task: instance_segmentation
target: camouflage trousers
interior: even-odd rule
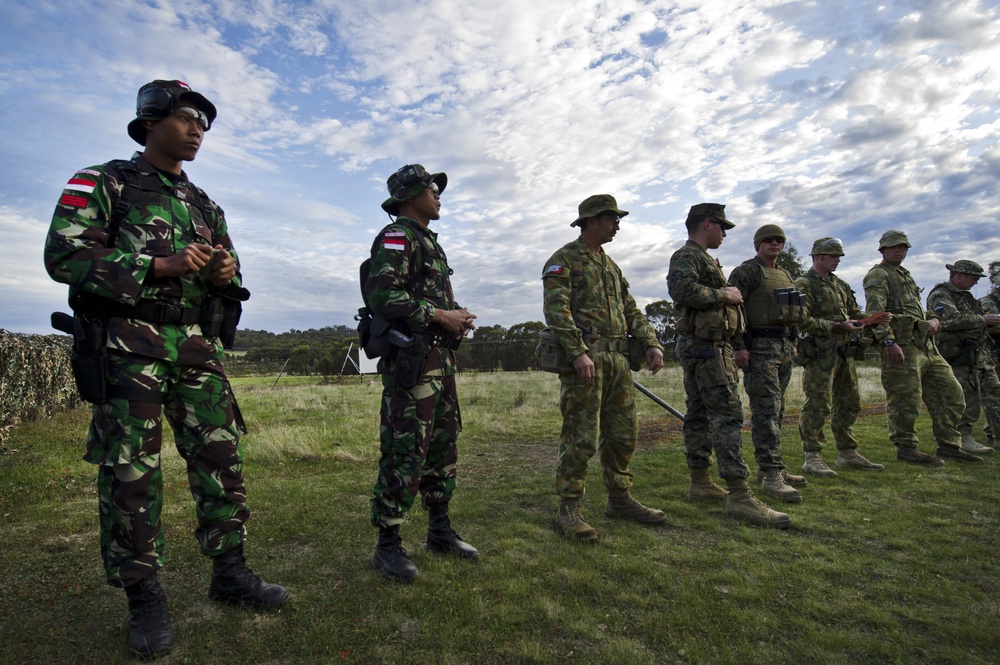
[[[884,349],[880,349],[881,365],[881,380],[887,399],[886,411],[889,428],[889,442],[898,447],[916,447],[919,442],[915,429],[915,423],[920,411],[921,399],[926,405],[932,420],[932,432],[938,445],[960,445],[961,437],[957,427],[965,407],[963,392],[950,367],[929,341],[925,347],[917,347],[910,344],[900,345],[906,358],[902,365],[887,364]]]
[[[455,375],[424,374],[412,389],[397,387],[393,363],[388,363],[382,377],[383,391],[380,415],[380,458],[370,506],[371,523],[375,526],[390,526],[402,524],[419,491],[425,508],[448,503],[456,487],[457,437],[462,428]]]
[[[978,422],[981,412],[985,413],[986,424],[988,433],[997,432],[1000,425],[1000,382],[993,367],[953,366],[953,372],[963,390],[966,406],[958,425],[959,432],[963,434],[972,434],[973,426]]]
[[[751,432],[756,462],[761,469],[785,468],[781,448],[781,426],[785,404],[785,394],[791,378],[794,349],[792,342],[786,338],[757,338],[751,341],[749,366],[744,372],[744,388],[748,396],[751,413]]]
[[[715,346],[716,357],[712,359],[692,358],[691,349],[700,343],[695,340],[680,340],[678,344],[678,352],[683,368],[686,397],[686,410],[683,427],[686,458],[689,468],[707,468],[712,465],[711,455],[714,448],[721,478],[728,480],[744,479],[750,474],[742,455],[742,437],[743,411],[738,386],[738,376],[733,359],[733,350],[728,344]],[[703,349],[710,343],[701,343]]]
[[[858,378],[854,360],[834,353],[833,366],[829,369],[823,369],[819,362],[808,360],[803,364],[802,385],[805,398],[800,417],[799,430],[804,452],[820,452],[827,441],[823,430],[825,421],[829,417],[834,440],[838,450],[857,449],[859,442],[852,429],[861,411],[861,402],[858,386]]]
[[[117,587],[132,585],[163,567],[165,540],[161,517],[163,506],[163,483],[160,465],[163,414],[173,430],[176,447],[187,466],[188,481],[195,503],[198,525],[195,534],[204,555],[216,556],[240,545],[245,538],[245,523],[249,516],[242,473],[243,457],[232,392],[220,360],[189,366],[111,351],[109,367],[109,385],[132,392],[130,397],[116,397],[101,405],[94,405],[85,460],[98,465],[97,485],[100,517],[100,545],[108,582]]]
[[[637,443],[637,421],[635,409],[635,391],[632,374],[625,356],[615,352],[598,352],[594,354],[595,374],[593,381],[588,387],[576,374],[561,374],[560,409],[563,420],[559,443],[555,484],[555,493],[563,499],[581,498],[585,493],[585,483],[589,461],[597,451],[602,466],[604,483],[608,489],[626,489],[632,486],[632,475],[628,467]]]

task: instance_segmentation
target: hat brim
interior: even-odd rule
[[[621,210],[615,207],[608,207],[597,211],[593,214],[584,215],[579,217],[571,223],[570,227],[576,227],[584,220],[590,217],[596,217],[605,212],[610,211],[614,212],[621,217],[627,216],[630,212]]]
[[[946,268],[950,271],[957,272],[961,274],[966,274],[979,277],[984,277],[987,275],[983,272],[972,272],[968,270],[959,268],[955,265],[951,264],[946,264]]]
[[[443,172],[431,174],[429,178],[425,179],[421,192],[425,189],[433,182],[438,188],[438,192],[441,193],[446,189],[448,182],[448,176]],[[393,216],[399,216],[399,204],[417,196],[420,192],[418,192],[411,197],[406,199],[397,199],[391,196],[382,203],[381,207],[384,211]]]
[[[217,109],[209,100],[199,93],[191,91],[186,91],[176,98],[178,102],[184,100],[188,100],[192,102],[198,110],[202,111],[206,116],[208,120],[208,127],[206,130],[210,129],[217,115]],[[127,127],[127,131],[129,136],[140,145],[146,146],[146,128],[142,123],[147,120],[154,121],[162,120],[164,118],[141,117],[137,117],[130,122]]]

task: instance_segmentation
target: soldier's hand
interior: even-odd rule
[[[197,243],[186,245],[180,252],[168,257],[156,257],[153,261],[153,269],[156,277],[178,277],[186,274],[199,273],[211,261],[213,254],[213,248],[208,245]]]
[[[929,325],[929,331],[928,331],[930,335],[935,335],[939,332],[940,328],[940,321],[935,318],[928,321]]]
[[[446,330],[457,338],[462,336],[474,329],[473,320],[478,317],[464,309],[452,310],[435,309],[432,321]]]
[[[585,385],[591,385],[595,375],[595,366],[588,354],[584,353],[575,358],[573,362],[573,367],[579,378],[583,381]]]
[[[742,294],[738,288],[733,286],[729,286],[722,288],[726,295],[726,303],[732,305],[743,304],[743,298]]]
[[[734,358],[736,365],[740,368],[745,370],[749,368],[749,364],[750,352],[745,349],[734,351]]]
[[[645,352],[645,362],[648,368],[654,375],[662,368],[664,359],[662,350],[656,347],[648,347]]]
[[[848,332],[857,332],[863,330],[863,326],[857,321],[853,320],[846,320],[841,325],[841,330]]]
[[[985,314],[984,317],[985,321],[988,326],[992,326],[1000,324],[1000,314]]]
[[[222,245],[216,245],[215,247],[210,265],[209,276],[211,283],[218,287],[222,287],[228,285],[236,275],[237,269],[237,265],[236,261],[227,250],[224,249]]]
[[[901,365],[905,363],[905,354],[898,343],[885,347],[885,351],[887,360],[890,364]]]

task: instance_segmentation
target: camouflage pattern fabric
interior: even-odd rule
[[[853,431],[853,426],[862,409],[855,360],[845,352],[848,339],[847,333],[834,331],[834,325],[845,320],[856,320],[864,316],[849,285],[832,273],[825,278],[810,267],[806,274],[795,280],[795,288],[804,295],[807,317],[801,328],[818,350],[828,350],[833,367],[822,367],[818,358],[803,358],[802,386],[805,398],[800,417],[799,431],[804,452],[820,452],[825,444],[824,424],[828,416],[837,450],[857,449],[859,442]],[[800,344],[810,343],[803,339]]]
[[[939,446],[960,446],[961,437],[957,427],[965,407],[963,392],[948,363],[940,355],[929,337],[919,347],[911,341],[898,341],[905,356],[904,364],[894,366],[886,361],[885,346],[879,345],[881,364],[881,380],[887,399],[887,416],[890,442],[895,446],[916,447],[919,443],[914,424],[919,415],[921,399],[926,405],[932,420],[933,435]],[[875,340],[897,339],[917,322],[926,319],[920,300],[920,292],[908,271],[901,267],[897,269],[883,261],[870,270],[864,281],[867,311],[890,311],[894,319],[888,327],[884,323],[874,327]]]
[[[678,339],[677,354],[682,363],[686,396],[686,410],[683,427],[686,458],[689,468],[706,468],[711,465],[711,451],[715,451],[720,477],[726,480],[745,479],[750,473],[743,459],[741,433],[743,412],[738,390],[738,376],[732,363],[733,349],[730,341],[712,342],[681,334]],[[671,256],[667,278],[669,294],[681,317],[688,316],[691,311],[707,309],[726,302],[726,295],[723,289],[727,283],[719,263],[695,242],[688,240],[685,245]],[[712,348],[716,356],[710,359],[695,357],[695,353]]]
[[[216,555],[239,545],[245,537],[244,524],[249,515],[242,476],[242,454],[234,418],[235,402],[221,364],[222,347],[218,339],[202,337],[200,325],[156,324],[133,319],[111,318],[107,323],[110,354],[109,385],[136,389],[137,398],[146,392],[150,399],[113,399],[94,407],[85,459],[97,465],[102,550],[108,582],[117,587],[136,582],[162,566],[162,479],[159,468],[162,405],[153,401],[162,397],[180,454],[186,459],[198,517],[197,537],[205,554]],[[44,258],[50,277],[92,295],[131,306],[140,300],[163,302],[182,307],[199,307],[211,290],[206,272],[164,279],[149,274],[154,258],[171,256],[193,242],[224,246],[237,261],[222,210],[187,180],[187,175],[170,176],[154,169],[138,152],[131,159],[146,184],[155,183],[158,192],[148,193],[126,212],[113,246],[107,247],[113,209],[125,186],[106,164],[80,170],[70,179],[56,207],[46,240]],[[211,291],[242,300],[247,297],[238,272],[229,286]]]
[[[624,342],[628,334],[635,336],[646,347],[661,348],[654,331],[628,291],[628,284],[617,265],[605,252],[593,253],[580,238],[555,251],[545,264],[543,275],[545,321],[556,334],[570,361],[589,350],[583,340],[583,329],[599,334],[601,340],[621,342],[621,351],[591,351],[596,374],[591,385],[585,386],[575,373],[561,375],[560,409],[563,416],[555,485],[557,495],[565,499],[583,497],[587,465],[594,452],[599,449],[605,484],[608,489],[626,489],[631,486],[632,476],[628,464],[637,443],[637,430],[633,378],[628,364]]]
[[[1000,288],[994,287],[991,292],[979,300],[979,302],[984,314],[996,314],[1000,315]],[[992,326],[989,328],[992,344],[992,355],[996,373],[1000,376],[1000,326]]]
[[[981,413],[985,411],[987,424],[991,432],[1000,431],[996,428],[1000,423],[1000,387],[993,360],[990,328],[982,317],[986,313],[978,300],[967,290],[960,289],[947,282],[935,286],[928,296],[927,307],[941,322],[941,335],[952,335],[957,340],[969,340],[977,344],[978,348],[969,347],[956,358],[950,361],[955,377],[962,387],[965,399],[965,408],[957,429],[963,434],[972,434],[973,427],[978,421]]]
[[[394,357],[383,357],[379,363],[383,386],[380,414],[380,458],[370,506],[371,521],[374,526],[390,526],[402,523],[418,492],[422,495],[425,508],[449,502],[456,487],[457,437],[462,428],[455,380],[456,364],[454,351],[430,346],[424,372],[415,387],[406,389],[396,385]],[[416,220],[401,216],[380,233],[375,242],[376,249],[366,287],[372,309],[388,320],[403,323],[416,335],[428,331],[449,334],[430,326],[434,309],[451,310],[460,309],[454,298],[446,255],[437,240],[437,234],[421,226]],[[422,265],[426,266],[422,285],[413,282]]]

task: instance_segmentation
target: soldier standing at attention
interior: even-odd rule
[[[633,475],[628,466],[637,444],[637,424],[633,378],[628,359],[628,335],[632,335],[643,345],[645,364],[654,374],[663,366],[663,353],[654,330],[637,307],[619,267],[602,249],[602,245],[612,241],[626,212],[618,209],[616,200],[610,195],[594,195],[582,201],[571,227],[581,227],[580,237],[557,250],[547,262],[543,273],[544,313],[547,325],[554,331],[574,371],[560,374],[560,409],[563,419],[558,456],[555,487],[560,503],[556,520],[564,535],[588,542],[597,541],[598,534],[580,515],[580,503],[585,491],[585,479],[589,460],[598,450],[608,496],[605,513],[608,517],[630,519],[650,525],[667,521],[664,512],[644,506],[629,495]]]
[[[880,324],[872,328],[874,338],[880,349],[881,380],[887,399],[886,411],[891,443],[897,447],[897,459],[910,463],[928,466],[942,466],[945,459],[979,462],[981,458],[960,449],[961,437],[957,427],[965,407],[962,389],[948,364],[937,351],[932,338],[940,328],[939,319],[926,316],[920,300],[920,292],[909,272],[901,265],[911,246],[905,233],[898,230],[887,230],[880,238],[879,249],[884,259],[869,271],[864,280],[867,311],[888,311],[894,316],[889,324]],[[938,446],[934,456],[919,451],[915,423],[919,413],[922,398],[932,418],[932,430]]]
[[[199,524],[195,534],[203,553],[214,560],[209,595],[213,600],[262,607],[278,607],[289,597],[285,588],[264,582],[245,566],[243,547],[249,515],[242,472],[244,458],[239,436],[246,431],[222,364],[221,336],[231,344],[240,302],[248,298],[222,210],[186,178],[181,162],[193,161],[216,115],[216,107],[181,81],[154,81],[138,90],[136,118],[128,124],[128,134],[145,149],[131,158],[79,170],[66,186],[54,213],[45,246],[45,266],[54,280],[69,284],[77,328],[87,328],[87,344],[100,348],[90,374],[101,377],[90,387],[103,395],[87,398],[95,403],[84,460],[97,465],[101,549],[108,583],[125,589],[130,610],[128,647],[143,657],[167,654],[175,644],[165,594],[156,577],[164,562],[163,483],[160,466],[162,414],[166,415],[182,458],[186,461]],[[227,311],[224,323],[212,315],[220,307]]]
[[[410,582],[419,573],[402,546],[399,528],[419,492],[429,517],[426,548],[436,554],[454,553],[463,558],[475,559],[479,552],[451,529],[449,507],[456,486],[457,440],[461,422],[456,383],[456,350],[462,338],[474,328],[475,315],[456,304],[450,279],[452,272],[434,231],[429,231],[429,221],[440,219],[440,196],[447,184],[446,173],[428,173],[419,163],[401,167],[386,180],[390,196],[381,206],[386,213],[397,216],[375,239],[366,290],[371,308],[411,340],[409,345],[381,358],[379,368],[384,386],[380,414],[380,458],[370,506],[372,525],[379,528],[378,542],[371,565],[388,579]]]
[[[834,478],[838,473],[827,466],[822,457],[822,449],[825,443],[824,422],[828,416],[838,452],[837,465],[842,466],[883,471],[884,465],[872,463],[857,452],[859,441],[851,429],[862,409],[853,349],[849,347],[850,337],[864,329],[858,320],[864,316],[849,285],[834,274],[844,254],[841,240],[825,236],[815,241],[811,250],[812,266],[806,274],[795,280],[795,288],[804,295],[806,319],[800,327],[805,336],[800,339],[798,349],[803,368],[802,383],[805,399],[801,412],[799,428],[805,459],[803,469],[806,473]]]
[[[687,243],[672,255],[667,278],[669,294],[679,312],[677,354],[683,366],[687,408],[683,426],[686,458],[691,472],[690,499],[697,501],[725,501],[727,514],[753,523],[787,529],[791,524],[790,516],[770,509],[753,495],[746,482],[749,471],[741,453],[743,412],[738,390],[738,375],[731,341],[743,333],[742,295],[737,287],[728,285],[720,265],[706,250],[720,247],[727,231],[736,226],[725,217],[724,204],[702,203],[692,206],[685,222],[688,235]],[[726,481],[728,493],[712,481],[709,470],[713,447],[719,466],[719,474]]]
[[[940,354],[951,366],[955,377],[963,388],[966,407],[957,428],[961,434],[961,450],[974,454],[993,454],[993,449],[976,441],[972,433],[973,426],[979,419],[981,410],[985,412],[989,432],[995,432],[1000,424],[1000,381],[997,377],[991,351],[992,345],[990,330],[1000,328],[1000,315],[985,313],[980,304],[970,293],[971,289],[985,273],[980,265],[970,260],[960,260],[953,264],[947,264],[946,268],[950,271],[949,281],[935,286],[927,297],[927,310],[939,318],[941,328],[938,334],[937,345]]]
[[[754,233],[756,256],[746,261],[731,272],[728,283],[740,289],[748,322],[744,335],[733,338],[735,363],[744,373],[744,387],[749,398],[752,417],[752,438],[758,470],[757,474],[764,492],[787,502],[802,502],[802,495],[797,488],[808,484],[804,477],[787,474],[781,451],[781,422],[784,414],[785,394],[791,377],[797,332],[795,326],[803,320],[801,303],[792,303],[787,292],[793,288],[792,275],[776,264],[786,240],[783,230],[775,224],[765,224]],[[778,289],[785,289],[785,298],[779,298]]]
[[[987,295],[978,300],[985,314],[991,314],[1000,315],[1000,262],[993,262],[989,270],[990,274],[991,290]],[[1000,326],[990,326],[989,330],[992,343],[992,358],[996,373],[1000,379]],[[988,445],[993,446],[995,439],[994,433],[987,423],[984,429]]]

